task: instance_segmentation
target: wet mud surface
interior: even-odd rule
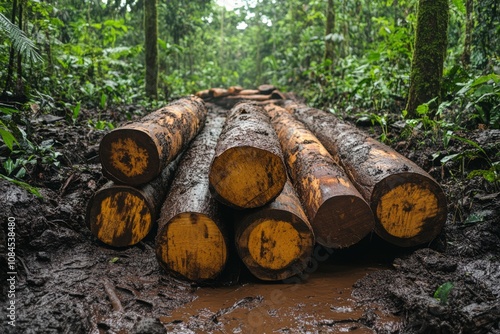
[[[447,149],[416,135],[405,141],[394,142],[390,145],[430,173],[442,186],[447,196],[449,213],[443,233],[431,243],[408,249],[390,246],[371,235],[359,244],[345,251],[329,251],[320,247],[305,273],[286,282],[268,283],[254,280],[244,271],[229,285],[200,287],[168,276],[158,265],[153,250],[155,230],[143,241],[133,247],[116,249],[97,242],[85,224],[85,209],[89,197],[107,181],[102,175],[97,154],[98,144],[104,133],[89,127],[85,117],[92,117],[92,111],[83,111],[81,120],[75,125],[63,119],[32,120],[38,142],[51,139],[60,156],[61,167],[37,167],[29,172],[30,182],[39,187],[44,199],[39,199],[7,181],[0,181],[0,213],[2,221],[0,240],[2,292],[0,296],[2,307],[0,333],[301,333],[500,333],[500,189],[480,178],[466,178],[459,172],[461,161],[451,161],[443,166],[431,157],[438,152],[443,156],[471,149],[464,142],[452,140]],[[16,327],[9,326],[6,311],[8,301],[6,232],[8,217],[16,218],[15,304]],[[498,160],[500,134],[498,130],[474,130],[460,135],[480,144],[493,162]],[[466,172],[487,167],[487,160],[478,158],[464,164]],[[105,116],[117,124],[126,121],[120,112],[108,112]],[[399,130],[393,129],[395,137]]]

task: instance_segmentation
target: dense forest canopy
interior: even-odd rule
[[[384,126],[388,112],[403,114],[408,93],[417,19],[418,0],[369,1],[365,0],[289,1],[265,0],[213,1],[157,0],[158,55],[158,88],[157,103],[211,87],[237,85],[250,88],[263,83],[273,84],[285,91],[292,91],[306,98],[308,103],[338,112],[366,114],[371,120]],[[58,111],[76,119],[81,106],[87,108],[150,103],[145,93],[145,38],[144,34],[145,0],[0,0],[0,78],[2,121],[2,138],[9,148],[21,138],[15,126],[23,122],[20,117],[12,117],[13,112],[34,109],[41,112]],[[449,4],[447,43],[442,83],[439,104],[424,104],[418,108],[418,118],[432,125],[443,125],[444,116],[456,126],[474,126],[481,124],[498,129],[500,122],[500,4],[495,0],[451,0]],[[17,118],[16,124],[8,123]]]

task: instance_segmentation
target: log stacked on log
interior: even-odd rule
[[[110,181],[94,194],[88,203],[86,217],[86,221],[93,235],[106,244],[117,247],[130,246],[136,244],[147,236],[158,218],[159,210],[164,200],[178,163],[179,158],[177,158],[168,165],[156,179],[147,184],[140,187],[134,187],[127,185],[116,184]]]
[[[446,220],[447,212],[446,197],[438,183],[427,173],[411,161],[387,146],[371,138],[354,127],[339,120],[333,115],[322,111],[293,103],[289,103],[287,107],[291,111],[312,130],[332,155],[339,157],[341,163],[355,185],[363,196],[370,204],[376,218],[375,223],[375,232],[382,238],[396,245],[406,247],[430,242],[440,233]]]
[[[206,101],[212,102],[218,105],[229,109],[236,105],[238,102],[245,101],[252,101],[261,104],[277,103],[286,99],[285,95],[278,90],[275,86],[266,84],[258,87],[258,89],[244,89],[240,86],[232,86],[227,89],[223,88],[213,88],[197,92],[196,95]]]
[[[358,242],[373,230],[374,223],[373,214],[369,206],[351,182],[341,167],[337,165],[331,156],[319,141],[307,128],[284,109],[277,106],[267,106],[266,109],[272,117],[272,123],[279,137],[290,175],[309,219],[318,243],[324,246],[334,248],[345,248]]]
[[[104,174],[113,180],[96,192],[87,205],[86,220],[91,232],[101,241],[109,245],[119,247],[134,245],[145,238],[156,222],[163,202],[177,166],[180,154],[204,124],[207,112],[203,99],[192,96],[178,100],[144,117],[139,121],[121,127],[109,133],[102,139],[99,152]]]
[[[215,280],[225,267],[228,257],[228,247],[230,238],[221,219],[220,207],[218,203],[210,193],[208,176],[210,165],[224,120],[221,116],[211,115],[205,127],[192,143],[182,158],[170,191],[163,205],[158,223],[159,227],[156,239],[156,255],[159,262],[166,271],[176,276],[193,281]]]
[[[202,128],[207,114],[207,110],[203,100],[194,96],[180,99],[144,117],[138,122],[131,123],[116,129],[104,136],[99,147],[99,153],[104,174],[110,179],[116,182],[135,186],[149,182],[157,176],[188,144]]]
[[[221,202],[234,208],[243,209],[259,207],[268,203],[278,196],[283,188],[287,178],[285,166],[279,142],[270,122],[269,117],[263,109],[250,103],[241,103],[234,107],[229,113],[215,150],[215,154],[209,172],[210,187],[215,197]]]
[[[272,202],[261,208],[256,209],[244,214],[242,219],[235,223],[235,238],[237,250],[242,260],[249,270],[258,278],[264,280],[283,280],[300,273],[306,268],[312,252],[315,241],[314,234],[297,196],[289,180],[285,185],[280,195]]]

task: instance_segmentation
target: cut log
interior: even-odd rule
[[[247,101],[250,102],[258,102],[262,104],[270,104],[274,101],[280,100],[284,100],[285,96],[279,91],[275,91],[268,95],[257,94],[253,95],[244,95],[240,94],[227,96],[219,99],[215,99],[213,102],[218,105],[229,109],[233,107],[238,103]]]
[[[232,86],[228,88],[228,93],[231,95],[235,95],[240,93],[243,89],[241,86]]]
[[[245,89],[241,91],[240,91],[238,95],[259,95],[260,93],[260,91],[259,90]]]
[[[203,100],[195,96],[180,99],[144,117],[138,122],[133,122],[116,129],[105,135],[100,144],[99,153],[104,174],[113,181],[134,186],[146,183],[155,178],[187,145],[195,136],[203,126],[207,114],[207,110]]]
[[[290,176],[314,231],[317,243],[330,248],[345,248],[358,242],[373,230],[374,224],[373,214],[368,204],[356,189],[340,166],[337,165],[332,157],[314,135],[307,128],[284,109],[277,106],[267,106],[266,109],[272,117],[272,123],[280,140]]]
[[[238,209],[253,208],[265,205],[279,195],[286,181],[286,171],[279,142],[270,123],[269,117],[263,108],[249,103],[242,103],[230,110],[222,132],[217,145],[209,176],[211,190],[216,198],[224,204]]]
[[[258,87],[259,92],[262,94],[268,95],[272,93],[272,92],[276,90],[276,87],[274,85],[264,84]]]
[[[387,241],[399,246],[407,247],[429,242],[435,238],[443,228],[447,215],[446,196],[437,182],[427,173],[410,160],[389,147],[373,139],[353,126],[342,122],[333,115],[323,111],[291,103],[287,107],[315,133],[331,154],[339,157],[342,164],[353,182],[363,196],[370,204],[376,218],[375,223],[375,231],[379,236]]]
[[[206,99],[210,98],[210,93],[208,89],[206,90],[198,91],[195,95],[205,100]]]
[[[161,209],[161,215],[158,221],[159,227],[155,245],[157,258],[161,266],[168,272],[175,276],[193,281],[201,281],[215,279],[225,267],[228,256],[229,239],[220,215],[220,205],[212,196],[209,190],[208,174],[210,165],[218,138],[224,121],[223,117],[210,114],[206,126],[192,143],[182,158],[170,191]]]
[[[93,235],[105,244],[117,247],[122,247],[134,245],[146,237],[156,222],[162,204],[178,163],[179,158],[177,158],[166,167],[156,179],[145,185],[140,188],[136,188],[125,185],[119,185],[109,182],[93,195],[88,203],[86,217],[86,221]]]
[[[243,218],[236,223],[235,230],[235,238],[237,250],[240,257],[252,274],[263,280],[283,280],[301,272],[306,268],[312,253],[315,241],[312,229],[302,208],[299,200],[289,180],[285,185],[280,195],[272,202],[263,207],[252,210],[248,213],[243,214]]]
[[[223,88],[211,88],[210,90],[209,88],[209,93],[210,97],[215,98],[225,97],[229,95],[230,95],[230,93],[227,89]]]

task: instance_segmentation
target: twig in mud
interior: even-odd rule
[[[114,311],[119,312],[123,312],[123,308],[114,288],[109,280],[104,280],[103,283],[105,291],[106,292],[111,303]]]

